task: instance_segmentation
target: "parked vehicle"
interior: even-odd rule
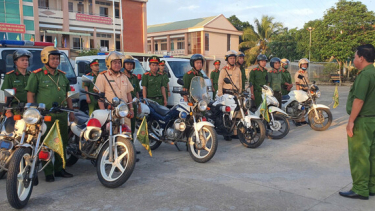
[[[288,95],[283,96],[282,101],[282,108],[289,116],[293,120],[299,120],[304,119],[308,117],[309,124],[312,129],[318,131],[323,131],[329,128],[332,122],[332,114],[328,106],[316,103],[316,99],[320,97],[321,93],[317,85],[316,86],[314,81],[310,87],[305,79],[304,80],[304,76],[300,75],[299,74],[298,78],[303,79],[305,84],[304,85],[307,89],[306,91],[300,90],[295,90],[291,91]]]
[[[97,170],[97,174],[100,181],[104,186],[111,188],[115,188],[120,186],[126,182],[133,172],[135,165],[135,150],[131,138],[131,132],[128,126],[125,126],[124,119],[128,114],[129,110],[127,104],[138,102],[138,98],[134,98],[133,102],[126,103],[116,97],[110,102],[106,101],[114,110],[94,110],[90,117],[84,114],[76,115],[76,119],[70,126],[71,130],[69,137],[68,145],[66,150],[67,154],[67,165],[70,166],[74,165],[78,159],[86,159],[91,160]],[[93,83],[93,76],[82,75],[82,81],[86,83]],[[105,100],[104,93],[98,93],[83,92]]]
[[[190,155],[194,161],[201,163],[207,162],[213,157],[216,152],[218,144],[217,137],[213,123],[207,122],[202,113],[206,111],[209,97],[208,98],[207,87],[205,81],[202,77],[195,77],[192,79],[189,93],[182,91],[173,91],[177,94],[189,94],[189,102],[180,102],[171,109],[158,104],[150,99],[143,99],[143,104],[141,116],[146,116],[148,125],[148,130],[150,142],[150,147],[153,151],[158,148],[162,142],[174,144],[178,142],[185,142]],[[178,84],[183,85],[182,79],[178,79]]]
[[[256,148],[260,146],[263,142],[266,134],[265,127],[262,121],[259,116],[251,115],[250,111],[251,105],[251,100],[248,92],[239,93],[238,89],[234,90],[224,90],[222,96],[218,96],[215,102],[209,104],[210,110],[206,112],[208,117],[215,122],[215,126],[217,133],[226,137],[230,137],[233,135],[238,135],[239,140],[245,147],[250,148]],[[232,84],[235,88],[236,87],[230,79],[226,78],[225,77],[224,82],[228,84]]]

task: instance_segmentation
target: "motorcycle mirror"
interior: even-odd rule
[[[93,83],[94,79],[94,77],[92,76],[83,75],[81,79],[83,81],[81,82],[89,83]]]
[[[304,76],[299,74],[298,77],[299,79],[303,79],[304,77]]]
[[[139,103],[139,99],[137,98],[133,98],[132,103],[134,103],[138,104]]]
[[[120,99],[116,97],[115,96],[112,100],[112,103],[114,107],[115,107],[120,104]]]
[[[229,79],[228,78],[224,78],[224,82],[227,84],[230,84],[231,83]]]
[[[178,84],[182,86],[184,85],[183,79],[181,78],[180,77],[177,81]]]
[[[67,94],[68,98],[75,99],[79,99],[79,97],[80,93],[76,91],[68,91],[68,96]]]
[[[13,89],[5,89],[4,91],[5,97],[11,97],[15,96],[15,90]]]
[[[317,81],[312,81],[313,84],[317,83],[315,82]]]

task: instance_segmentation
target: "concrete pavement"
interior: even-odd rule
[[[89,161],[81,160],[67,171],[75,174],[73,179],[63,179],[57,178],[55,182],[47,184],[44,180],[44,174],[40,174],[40,183],[34,190],[26,210],[154,210],[162,211],[177,210],[187,211],[194,210],[309,210],[313,211],[324,210],[375,210],[375,197],[371,197],[368,201],[348,199],[338,196],[338,191],[351,189],[351,180],[347,150],[347,143],[345,129],[348,117],[345,111],[345,106],[349,87],[339,87],[340,99],[340,106],[332,111],[334,119],[332,125],[327,131],[321,132],[314,131],[307,125],[296,128],[292,123],[290,132],[283,140],[266,140],[258,149],[248,149],[242,146],[237,139],[226,143],[220,135],[218,151],[210,162],[203,164],[194,162],[190,157],[187,151],[177,151],[174,145],[162,144],[159,149],[154,150],[152,159],[138,142],[135,147],[141,151],[140,158],[130,179],[122,186],[116,189],[105,188],[97,179],[96,170]],[[317,102],[328,105],[332,102],[334,86],[321,87],[322,97]],[[11,210],[6,198],[5,187],[5,179],[0,181],[0,211]],[[182,143],[180,149],[185,149]]]

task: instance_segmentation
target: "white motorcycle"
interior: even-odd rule
[[[263,84],[262,89],[262,98],[264,101],[264,95],[266,96],[266,100],[268,109],[268,113],[270,121],[268,123],[265,119],[264,122],[266,129],[266,133],[269,139],[279,139],[283,138],[288,134],[290,129],[290,125],[288,119],[288,114],[286,113],[277,106],[279,106],[279,102],[278,101],[274,96],[273,90],[268,86]],[[253,115],[262,117],[261,110],[260,112],[261,106],[259,106],[257,110],[253,113]]]
[[[317,85],[316,86],[314,81],[310,87],[307,82],[302,75],[299,75],[298,78],[304,80],[305,84],[301,86],[307,90],[292,90],[289,94],[282,97],[282,110],[288,114],[291,119],[295,120],[299,120],[303,119],[307,116],[311,128],[317,131],[323,131],[329,128],[332,122],[332,114],[329,107],[321,104],[316,104],[316,99],[320,97],[321,93]]]

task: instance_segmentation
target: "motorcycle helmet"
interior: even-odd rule
[[[58,49],[52,46],[48,46],[44,48],[43,49],[41,52],[41,60],[43,64],[48,64],[49,60],[49,55],[61,55],[61,54],[58,50]]]
[[[123,67],[125,67],[125,63],[132,63],[133,65],[133,70],[135,67],[135,63],[134,58],[130,55],[125,55],[123,58]]]
[[[280,59],[277,57],[273,57],[270,61],[270,65],[273,69],[274,68],[274,64],[275,62],[279,62],[280,64]]]
[[[202,66],[204,66],[205,59],[203,55],[199,54],[196,54],[192,55],[190,59],[190,63],[191,67],[193,67],[195,70],[194,63],[195,61],[200,60],[202,61]]]
[[[123,64],[122,59],[123,61],[123,55],[120,53],[116,51],[113,51],[108,54],[108,55],[105,59],[105,63],[108,69],[111,69],[111,64],[113,60],[121,60],[121,65],[123,68]]]
[[[257,61],[268,61],[267,56],[263,54],[259,54],[257,57]]]
[[[229,50],[231,51],[226,52],[225,59],[225,61],[228,61],[228,58],[232,56],[236,57],[237,59],[237,52],[233,50]]]
[[[307,64],[307,68],[309,65],[309,61],[307,58],[303,58],[299,60],[298,65],[301,70],[301,65],[303,64]]]
[[[290,63],[290,61],[288,59],[284,58],[283,59],[282,58],[280,62],[283,64],[285,64],[289,65]]]
[[[29,58],[32,56],[31,52],[30,52],[27,50],[23,49],[19,49],[19,50],[14,51],[13,56],[13,61],[15,61],[19,58],[25,56]]]

